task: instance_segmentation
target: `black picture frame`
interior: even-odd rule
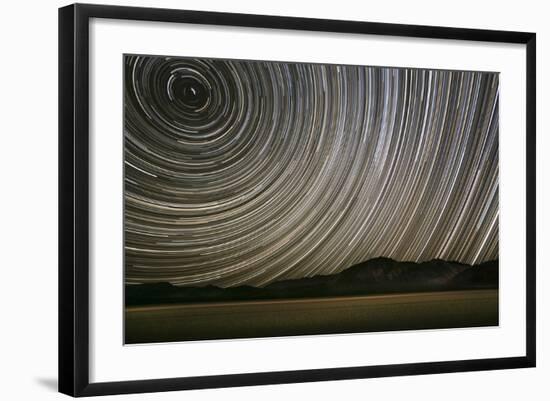
[[[80,4],[59,8],[59,391],[72,396],[86,396],[273,384],[457,372],[534,367],[536,362],[535,269],[535,203],[536,37],[534,33],[408,25],[210,12]],[[387,365],[205,376],[114,382],[89,383],[89,268],[88,264],[89,250],[89,163],[88,102],[89,22],[91,18],[169,22],[213,25],[395,36],[524,44],[526,48],[526,223],[526,355],[515,357]]]

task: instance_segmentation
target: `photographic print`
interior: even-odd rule
[[[124,55],[124,174],[125,344],[181,341],[493,326],[499,323],[498,287],[499,283],[499,76],[498,72],[446,70],[139,55]]]

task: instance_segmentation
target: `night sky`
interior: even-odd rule
[[[359,262],[381,256],[403,261],[449,260],[472,264],[498,258],[498,73],[494,73],[207,59],[140,56],[125,56],[125,249],[126,283],[167,282],[178,285],[261,286],[282,279],[337,273]]]

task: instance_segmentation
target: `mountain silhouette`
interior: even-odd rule
[[[126,285],[125,290],[126,306],[185,303],[235,301],[308,298],[416,292],[482,289],[498,289],[498,260],[486,262],[475,266],[441,260],[433,260],[421,263],[396,261],[388,258],[375,258],[355,265],[337,274],[317,276],[277,281],[263,287],[243,286],[222,288],[210,285],[201,287],[175,286],[169,283],[158,283],[134,285]]]

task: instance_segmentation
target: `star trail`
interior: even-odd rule
[[[336,273],[362,261],[381,256],[403,261],[451,260],[469,264],[498,259],[498,73],[275,62],[125,55],[124,109],[125,283],[170,282],[175,285],[262,286],[278,280]]]

